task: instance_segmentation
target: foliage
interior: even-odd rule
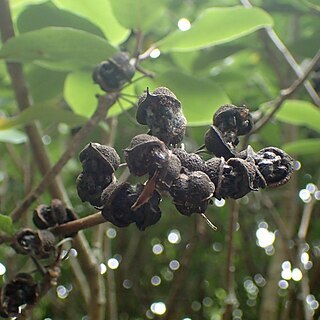
[[[296,159],[294,177],[288,184],[274,191],[270,189],[252,193],[240,200],[213,201],[206,214],[218,228],[217,232],[210,229],[199,215],[181,216],[167,198],[161,203],[162,217],[158,223],[142,232],[132,225],[126,228],[118,228],[108,223],[85,230],[84,234],[90,245],[89,255],[97,261],[105,287],[101,289],[106,301],[106,319],[238,319],[304,319],[319,318],[319,222],[319,138],[320,106],[314,98],[319,92],[319,63],[307,78],[309,91],[301,84],[291,96],[285,96],[272,119],[267,118],[284,92],[305,70],[317,51],[320,43],[319,6],[316,0],[296,0],[252,1],[254,8],[246,8],[234,0],[177,1],[123,0],[11,0],[10,4],[16,36],[3,43],[0,48],[0,150],[2,155],[0,163],[0,235],[3,242],[19,228],[33,228],[32,211],[41,203],[51,204],[52,188],[45,189],[18,221],[12,222],[10,215],[30,191],[38,185],[44,174],[39,158],[47,155],[54,164],[65,151],[76,134],[89,120],[98,105],[97,95],[104,93],[92,79],[92,68],[121,50],[128,51],[132,57],[141,59],[138,64],[140,70],[122,91],[123,95],[109,111],[107,117],[76,146],[78,152],[91,141],[113,145],[117,151],[125,149],[134,135],[145,132],[145,127],[138,125],[135,120],[137,98],[148,88],[152,91],[159,86],[169,87],[182,103],[188,126],[184,144],[187,151],[194,151],[203,144],[203,138],[214,113],[223,104],[247,105],[256,120],[269,119],[263,127],[240,143],[244,150],[248,143],[256,150],[272,145],[284,149]],[[76,245],[62,265],[58,284],[32,310],[32,319],[86,319],[94,312],[84,293],[92,281]],[[86,203],[82,203],[77,194],[75,181],[82,168],[77,156],[73,156],[62,168],[62,185],[78,217],[88,216],[94,210]],[[12,79],[6,68],[6,63],[22,63],[31,106],[21,111],[17,106],[15,90],[11,87]],[[2,274],[4,282],[18,273],[35,269],[4,244],[0,248],[0,266],[7,268]],[[29,127],[35,123],[41,134],[45,155],[34,146]],[[275,46],[281,39],[287,50],[284,54]],[[297,64],[287,64],[289,54],[296,58]],[[268,35],[273,29],[278,37],[273,41]],[[77,250],[80,263],[76,268],[75,257]],[[128,176],[126,170],[121,168],[122,179]],[[82,283],[77,272],[88,279]],[[129,181],[136,183],[140,179],[129,177]],[[315,96],[310,96],[310,87],[314,89]]]

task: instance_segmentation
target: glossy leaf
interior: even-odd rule
[[[70,28],[54,27],[48,27],[35,31],[29,32],[8,40],[3,46],[0,51],[0,58],[15,62],[34,62],[55,68],[65,70],[71,70],[75,68],[89,67],[91,68],[101,61],[106,59],[116,52],[116,49],[109,44],[106,40],[87,32]]]
[[[27,82],[28,80],[30,92],[33,99],[34,103],[37,103],[46,101],[62,96],[64,81],[67,74],[66,72],[45,69],[40,67],[36,65],[33,65],[26,74]]]
[[[193,22],[191,29],[184,31],[177,30],[167,36],[155,45],[163,51],[188,51],[195,50],[227,42],[243,36],[263,27],[272,25],[272,18],[264,10],[257,8],[253,8],[249,9],[236,6],[237,7],[217,8],[211,8],[204,10],[202,14]]]
[[[97,100],[96,95],[106,93],[101,90],[97,84],[93,83],[91,73],[78,71],[69,74],[66,79],[65,83],[64,92],[64,96],[67,102],[74,112],[79,115],[86,117],[90,117],[96,109],[97,104]],[[108,112],[108,117],[116,116],[121,113],[124,109],[128,109],[132,107],[132,104],[123,101],[120,106],[117,102]],[[130,94],[134,94],[133,87],[129,86],[122,92]]]
[[[24,143],[27,141],[27,137],[26,134],[20,131],[13,129],[10,129],[6,130],[0,131],[0,141],[3,142],[17,144]],[[2,122],[4,121],[0,121],[0,123]]]
[[[78,115],[76,115],[72,112],[68,110],[62,109],[61,107],[57,106],[41,104],[37,104],[30,107],[26,109],[17,116],[12,118],[0,118],[0,130],[4,130],[15,127],[25,125],[31,123],[36,120],[51,124],[56,123],[64,123],[69,125],[73,127],[78,126],[84,123],[85,119]],[[0,135],[3,131],[0,131]]]
[[[207,79],[201,79],[176,71],[170,71],[157,76],[152,81],[148,80],[144,82],[145,88],[148,86],[152,92],[156,87],[163,86],[168,87],[177,97],[181,101],[183,108],[183,112],[187,119],[189,126],[197,126],[206,125],[212,123],[213,115],[220,105],[231,102],[225,93],[218,85]],[[141,84],[138,86],[142,92]]]
[[[17,23],[18,28],[20,33],[23,33],[47,27],[51,26],[62,27],[69,27],[85,31],[103,37],[102,31],[96,26],[92,23],[86,19],[68,11],[59,9],[51,2],[47,1],[47,2],[36,5],[28,6],[21,12],[18,18]]]
[[[12,219],[8,216],[1,214],[0,215],[0,230],[6,233],[6,234],[13,235],[15,231],[15,230]]]
[[[113,13],[109,0],[95,0],[93,5],[93,2],[89,0],[67,0],[69,1],[61,0],[52,0],[58,7],[63,8],[79,15],[86,18],[99,27],[107,38],[112,44],[116,45],[123,42],[129,35],[130,31],[123,27],[116,19]]]
[[[125,27],[137,31],[147,31],[151,29],[156,27],[156,21],[161,18],[165,8],[161,2],[154,3],[154,1],[146,0],[109,0],[115,16],[120,23]]]
[[[288,153],[294,155],[319,155],[320,153],[320,139],[304,139],[300,140],[294,141],[284,145],[282,148]]]
[[[284,122],[289,123],[294,125],[305,126],[320,132],[320,109],[316,108],[313,104],[307,101],[299,100],[288,100],[284,102],[284,103],[278,112],[277,112],[275,117],[279,120]]]

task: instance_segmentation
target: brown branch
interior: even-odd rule
[[[292,69],[299,78],[301,78],[305,72],[303,70],[294,58],[291,53],[275,32],[272,27],[266,27],[262,30],[264,30],[270,40],[276,47],[281,53]],[[317,93],[314,89],[312,85],[309,81],[304,81],[304,85],[308,93],[316,106],[320,107],[320,98]],[[244,7],[248,8],[252,8],[253,7],[249,0],[240,0],[240,1]]]
[[[236,224],[238,220],[240,205],[239,201],[232,201],[232,205],[230,215],[228,231],[227,238],[227,243],[228,247],[226,265],[225,272],[226,270],[225,281],[225,286],[227,294],[224,307],[223,320],[227,320],[232,319],[232,313],[236,303],[237,299],[235,294],[234,283],[234,275],[235,269],[234,265],[235,243],[235,238]]]
[[[272,108],[271,112],[265,115],[257,124],[255,128],[250,134],[250,135],[257,132],[269,122],[270,120],[280,108],[285,100],[289,98],[292,94],[296,92],[296,91],[304,82],[309,75],[313,70],[315,66],[319,63],[320,59],[320,50],[319,50],[310,63],[308,67],[305,71],[302,76],[295,80],[288,88],[281,90],[280,95],[270,104],[272,104]]]
[[[102,216],[100,212],[93,214],[73,221],[62,224],[51,229],[49,230],[52,232],[56,235],[63,235],[75,233],[81,230],[83,230],[106,222],[105,218]]]
[[[37,187],[32,190],[11,214],[13,221],[18,220],[23,212],[28,209],[31,204],[43,193],[46,188],[58,173],[62,170],[65,165],[69,160],[76,152],[84,139],[89,133],[93,129],[97,126],[97,125],[106,115],[107,110],[115,103],[118,97],[118,93],[111,93],[111,94],[98,97],[98,106],[95,112],[89,120],[77,133],[70,142],[68,146],[65,151],[60,158],[53,166],[45,175]]]

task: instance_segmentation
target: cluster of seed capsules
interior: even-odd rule
[[[68,208],[58,199],[52,199],[50,205],[41,204],[33,211],[33,221],[37,229],[25,228],[18,231],[12,239],[11,246],[17,253],[31,257],[35,261],[46,259],[46,267],[41,266],[41,273],[55,284],[55,279],[60,272],[60,268],[53,267],[58,261],[61,255],[57,251],[57,238],[49,229],[76,219],[77,218],[73,211]],[[5,318],[15,317],[21,314],[21,306],[31,306],[35,304],[40,296],[41,288],[40,282],[35,280],[32,274],[21,272],[17,274],[0,289],[0,317]],[[75,234],[70,234],[65,237],[71,237]],[[40,267],[39,261],[37,266]]]
[[[140,230],[156,223],[162,217],[159,205],[162,195],[169,194],[176,208],[181,214],[189,216],[194,213],[203,214],[213,199],[231,198],[238,199],[253,191],[267,187],[276,187],[284,184],[289,180],[293,170],[293,159],[282,150],[274,147],[268,147],[256,152],[250,147],[240,152],[236,151],[240,136],[248,134],[253,129],[253,121],[248,109],[244,107],[238,107],[230,104],[221,106],[213,116],[213,123],[205,135],[205,146],[208,153],[214,156],[206,161],[197,153],[189,153],[180,147],[185,134],[187,122],[182,112],[181,102],[177,98],[168,88],[160,87],[151,93],[148,89],[139,99],[136,118],[138,123],[149,126],[149,131],[145,134],[140,134],[132,138],[130,145],[124,151],[125,160],[131,174],[138,177],[146,177],[144,184],[131,185],[129,182],[119,183],[116,178],[115,173],[120,164],[120,157],[114,148],[96,143],[90,143],[79,153],[83,169],[77,179],[77,192],[82,201],[87,201],[95,207],[100,209],[104,218],[119,227],[125,227],[134,222]]]

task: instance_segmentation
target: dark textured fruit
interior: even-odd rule
[[[25,273],[19,273],[9,282],[1,289],[1,316],[8,317],[14,317],[19,315],[21,311],[19,307],[26,304],[28,305],[32,305],[36,302],[39,292],[38,285],[34,281],[33,277],[29,274]]]
[[[48,258],[52,255],[55,250],[54,246],[56,241],[54,235],[50,231],[46,230],[37,230],[35,231],[31,229],[26,228],[18,232],[15,236],[12,245],[16,252],[23,254],[30,255],[42,259]]]
[[[141,96],[138,103],[137,120],[140,124],[147,125],[150,129],[150,134],[157,137],[168,145],[172,144],[173,145],[179,144],[184,138],[187,122],[182,112],[181,103],[173,93],[167,87],[159,87],[151,94],[147,88],[147,92]]]
[[[101,200],[101,195],[104,189],[114,180],[113,175],[105,175],[107,176],[102,175],[97,178],[93,175],[90,174],[80,173],[76,181],[76,185],[79,198],[84,202],[87,201],[93,206],[99,207],[102,205]]]
[[[265,179],[268,187],[277,187],[282,185],[288,182],[291,177],[293,170],[293,158],[291,157],[281,149],[274,147],[267,147],[257,152],[254,159],[257,166],[258,166],[259,170]]]
[[[160,173],[158,177],[158,181],[161,188],[168,189],[172,184],[174,180],[178,178],[181,170],[181,162],[178,157],[174,154],[171,153],[169,159],[168,164],[165,170],[160,171]]]
[[[215,190],[215,185],[211,182],[209,178],[204,172],[199,171],[195,171],[190,173],[184,173],[180,174],[179,178],[174,181],[170,189],[170,194],[177,209],[181,213],[189,216],[193,213],[204,213],[206,210],[211,198],[212,198]]]
[[[207,132],[206,131],[205,138],[205,145],[207,149],[210,153],[212,153],[217,157],[223,157],[227,160],[228,159],[236,156],[236,146],[234,143],[230,142],[227,141],[218,128],[213,125],[212,124]]]
[[[252,130],[253,126],[253,122],[252,117],[249,110],[245,107],[238,107],[231,104],[221,106],[214,115],[213,120],[213,124],[224,134],[231,131],[238,135],[243,135],[247,134]]]
[[[115,172],[118,168],[120,163],[120,158],[118,154],[115,149],[109,146],[91,142],[80,152],[79,157],[83,167],[83,172],[91,174],[97,174],[102,175],[100,174],[110,175]]]
[[[205,167],[205,161],[198,155],[194,153],[188,153],[188,152],[184,150],[179,148],[176,148],[171,151],[180,159],[182,167],[186,168],[190,171],[203,171]]]
[[[164,170],[167,168],[170,154],[165,144],[156,137],[145,134],[141,134],[136,136],[132,139],[129,147],[124,150],[126,161],[130,172],[136,176],[142,176],[148,173],[152,176],[156,170]]]
[[[95,83],[99,84],[101,89],[107,92],[115,91],[121,88],[125,83],[130,81],[133,77],[135,73],[135,67],[130,64],[130,58],[128,54],[124,52],[119,52],[112,57],[106,61],[101,62],[98,66],[94,69],[92,77]]]
[[[104,206],[102,210],[102,214],[106,220],[119,227],[125,227],[132,223],[136,223],[137,227],[141,230],[145,230],[145,228],[157,222],[161,216],[161,212],[158,206],[161,198],[158,192],[154,191],[150,199],[135,210],[132,208],[142,192],[144,187],[140,185],[135,186],[128,183],[121,183],[123,184],[109,186],[103,193],[102,198],[104,202]]]

